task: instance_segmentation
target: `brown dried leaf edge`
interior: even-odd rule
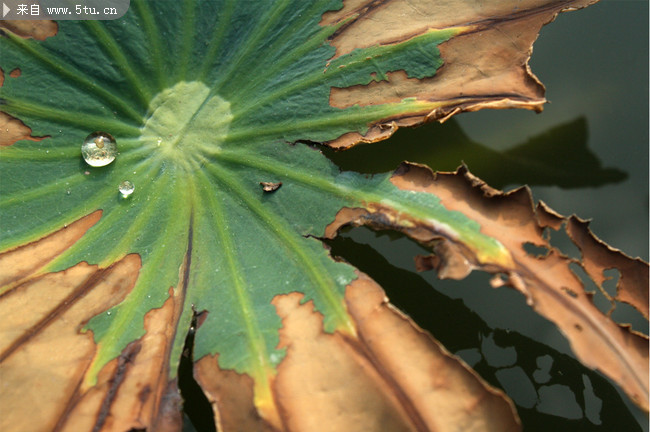
[[[648,264],[639,259],[633,259],[603,243],[590,232],[587,222],[574,216],[566,217],[557,214],[541,202],[535,208],[529,188],[525,187],[506,193],[491,188],[463,167],[452,173],[434,173],[426,166],[405,162],[394,173],[390,181],[401,189],[436,194],[446,208],[461,212],[480,224],[482,233],[498,240],[510,251],[514,262],[509,266],[483,265],[470,251],[443,232],[437,231],[432,223],[403,214],[398,214],[394,209],[374,203],[366,203],[365,208],[342,209],[326,232],[326,237],[334,237],[342,225],[365,225],[373,228],[398,230],[433,250],[434,256],[417,259],[419,269],[435,268],[441,278],[463,278],[475,268],[496,274],[491,283],[494,287],[505,285],[512,286],[524,294],[529,305],[538,313],[555,323],[568,339],[574,352],[584,365],[599,370],[614,380],[639,407],[648,412],[648,336],[632,331],[629,325],[617,324],[610,317],[616,301],[626,302],[648,319]],[[586,291],[581,281],[571,269],[571,264],[580,266],[612,303],[612,308],[608,314],[602,313],[592,302],[593,294]],[[570,258],[551,245],[546,230],[559,230],[563,227],[581,252],[582,260]],[[615,296],[608,296],[602,285],[608,279],[602,271],[615,268],[620,274]],[[524,247],[527,243],[547,250],[544,256],[530,255]]]
[[[269,406],[260,406],[254,396],[251,377],[220,368],[216,356],[206,356],[196,361],[194,375],[212,404],[218,431],[313,431],[324,430],[359,431],[418,431],[451,430],[504,432],[521,430],[514,407],[501,391],[490,388],[476,374],[390,305],[379,285],[362,274],[346,288],[345,305],[355,325],[355,334],[323,332],[321,314],[299,293],[275,296],[273,302],[283,322],[279,344],[288,351],[270,385],[273,401]],[[0,431],[119,431],[132,430],[175,431],[182,429],[181,404],[176,377],[170,374],[170,351],[178,326],[185,291],[184,264],[180,270],[178,286],[169,288],[169,298],[161,307],[147,312],[144,322],[145,335],[127,345],[121,354],[103,367],[96,381],[89,381],[87,372],[96,358],[97,347],[91,331],[82,330],[90,318],[111,308],[129,295],[137,279],[141,263],[138,254],[130,254],[105,269],[83,262],[57,273],[44,273],[39,269],[81,238],[101,217],[102,211],[95,212],[42,239],[0,255],[0,283],[8,289],[0,293],[0,373],[2,379]],[[210,331],[202,326],[197,316],[196,331]]]

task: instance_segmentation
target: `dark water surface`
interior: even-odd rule
[[[483,111],[461,115],[442,125],[436,124],[399,132],[389,140],[330,156],[343,168],[372,173],[391,171],[402,160],[425,163],[437,170],[454,170],[463,160],[472,172],[496,187],[508,190],[528,183],[536,200],[542,200],[561,213],[592,219],[591,229],[605,241],[632,256],[648,257],[648,1],[603,1],[584,10],[561,14],[555,22],[542,29],[531,60],[532,70],[546,86],[549,103],[542,114],[518,110]],[[440,281],[431,273],[415,273],[412,256],[424,251],[402,236],[361,229],[350,230],[332,243],[333,251],[375,278],[385,288],[391,301],[411,316],[419,325],[430,330],[449,350],[461,356],[489,382],[506,390],[517,406],[526,431],[648,431],[648,420],[609,380],[577,363],[565,338],[552,324],[532,312],[521,295],[508,288],[490,289],[487,275],[473,274],[464,281]],[[613,316],[647,334],[648,322],[621,306]],[[566,239],[552,237],[555,244],[566,248]],[[577,254],[575,248],[564,251]]]

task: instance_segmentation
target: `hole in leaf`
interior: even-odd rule
[[[550,230],[547,231],[549,238],[549,244],[554,247],[558,249],[564,254],[572,258],[576,259],[581,260],[582,256],[581,252],[577,246],[573,242],[564,229],[559,229],[558,231],[554,231]]]
[[[627,324],[631,325],[632,330],[648,335],[648,322],[638,310],[629,304],[621,302],[616,302],[615,308],[610,317],[619,324]]]
[[[183,349],[178,371],[178,384],[180,392],[184,402],[183,407],[185,421],[189,420],[197,431],[206,432],[216,432],[212,407],[202,390],[194,378],[193,373],[193,353],[195,333],[197,326],[197,322],[203,313],[198,313],[194,312],[190,328],[187,335]]]
[[[528,255],[539,258],[546,256],[549,252],[549,248],[542,246],[536,245],[530,242],[525,242],[522,246]]]
[[[620,273],[617,269],[613,268],[611,269],[607,269],[602,273],[606,278],[602,285],[602,287],[611,297],[615,298],[617,295],[617,287],[620,275]]]
[[[592,301],[597,308],[604,314],[610,314],[615,304],[607,298],[603,292],[591,279],[580,265],[572,262],[569,266],[571,270],[578,278],[582,283],[586,292],[592,294]]]
[[[578,294],[570,288],[563,286],[560,288],[568,295],[573,298],[577,298],[578,296]]]

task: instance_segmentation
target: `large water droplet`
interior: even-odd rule
[[[85,139],[81,147],[82,156],[88,164],[94,167],[101,167],[109,164],[116,158],[117,152],[117,147],[115,139],[110,134],[103,132],[94,132]]]
[[[123,198],[127,198],[129,196],[133,193],[135,188],[133,184],[130,181],[126,180],[122,182],[121,182],[118,188]]]

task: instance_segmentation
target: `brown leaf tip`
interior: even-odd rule
[[[0,112],[0,146],[8,146],[12,145],[16,142],[21,140],[40,141],[48,137],[49,136],[36,137],[31,135],[32,130],[20,120],[9,115],[3,112]]]
[[[31,38],[42,41],[57,34],[58,30],[58,25],[55,21],[47,20],[5,20],[0,23],[0,28],[3,28],[23,38]]]

